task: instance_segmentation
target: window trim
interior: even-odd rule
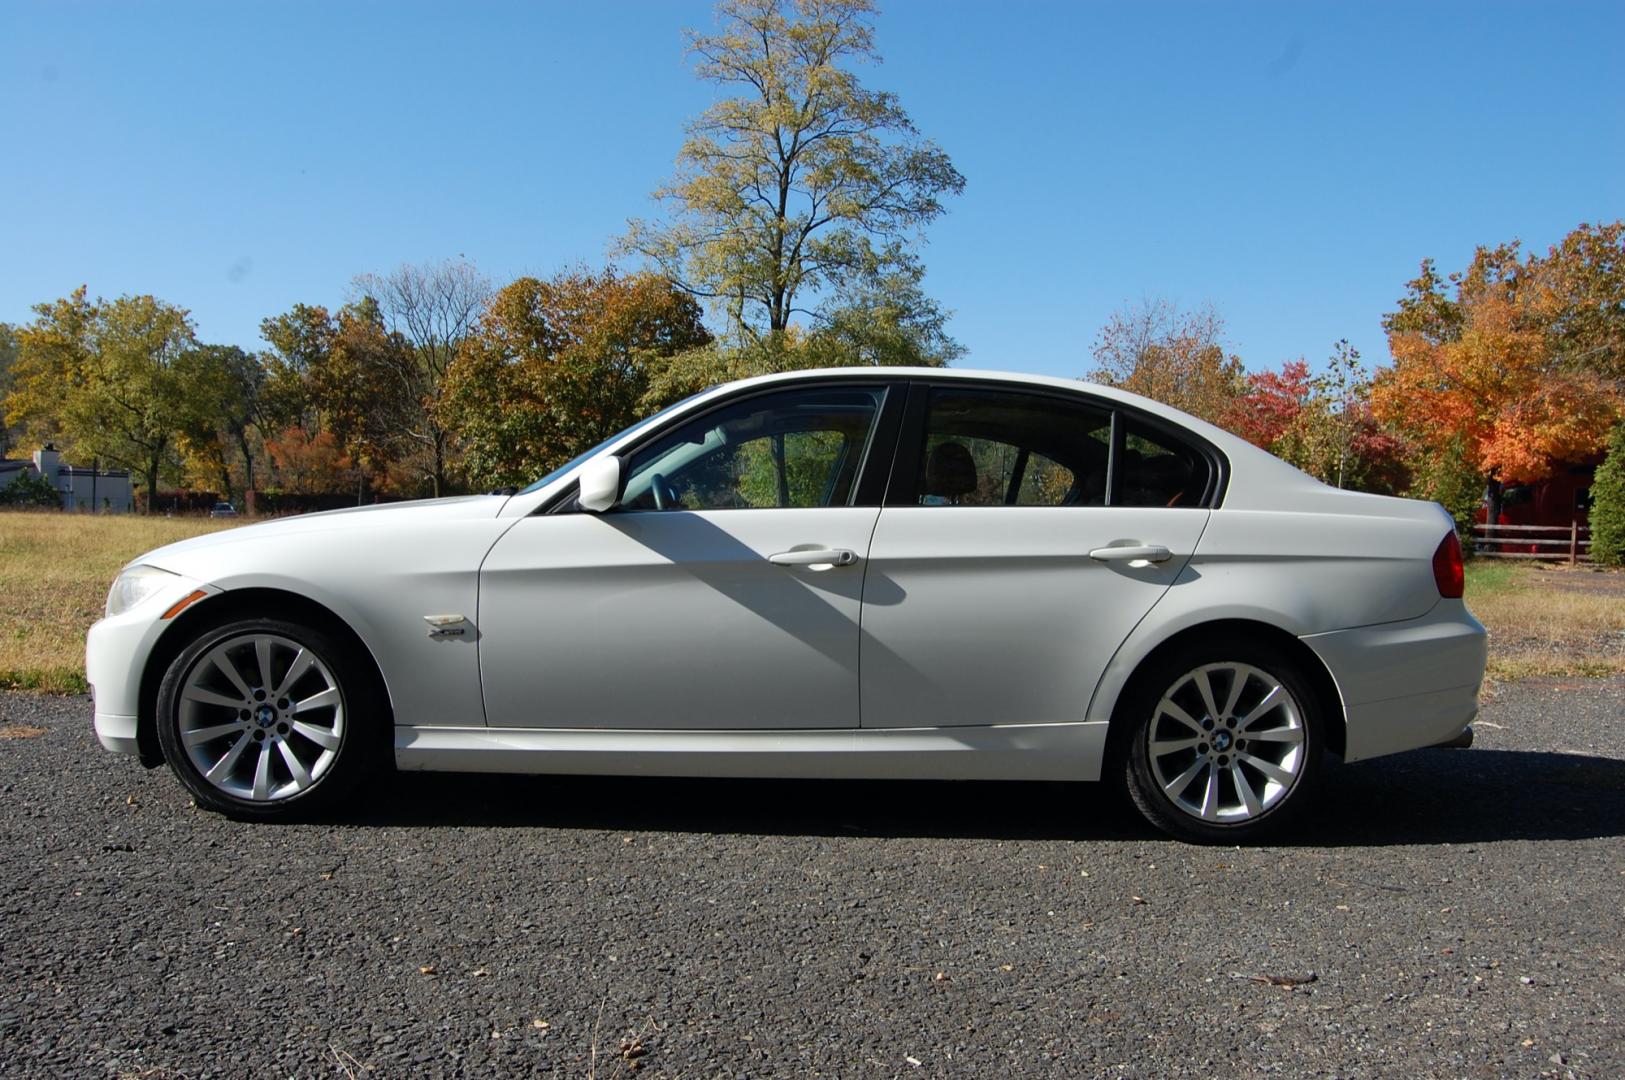
[[[1114,509],[1120,486],[1119,473],[1129,424],[1134,424],[1169,439],[1198,453],[1210,466],[1201,498],[1192,504],[1192,508],[1216,509],[1221,506],[1229,478],[1228,461],[1220,450],[1197,433],[1139,409],[1099,398],[1086,392],[1073,392],[1045,386],[1013,386],[986,379],[911,379],[883,504],[888,507],[918,506],[919,467],[925,440],[929,399],[932,391],[957,389],[1030,398],[1046,398],[1076,406],[1085,405],[1109,414],[1111,426],[1104,506],[1086,509]],[[1027,509],[1062,509],[1066,507],[1027,507]],[[995,509],[1013,509],[1005,505]]]

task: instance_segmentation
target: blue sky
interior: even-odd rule
[[[930,232],[928,289],[949,309],[971,366],[1082,375],[1097,331],[1113,309],[1151,296],[1218,307],[1233,347],[1254,370],[1301,355],[1318,362],[1345,336],[1372,362],[1387,355],[1378,322],[1425,255],[1457,269],[1479,244],[1515,238],[1544,248],[1580,222],[1625,217],[1625,78],[1619,71],[1625,4],[1116,4],[883,0],[877,42],[886,62],[865,79],[899,94],[921,129],[950,153],[969,185]],[[30,306],[87,283],[94,295],[148,292],[191,309],[203,339],[259,348],[258,321],[297,302],[340,303],[354,274],[463,254],[496,280],[602,261],[628,217],[652,213],[647,194],[669,174],[684,122],[711,99],[684,57],[679,29],[711,25],[709,2],[555,3],[0,3],[0,321],[26,321]]]

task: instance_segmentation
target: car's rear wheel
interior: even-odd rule
[[[1201,841],[1238,842],[1254,840],[1280,827],[1301,810],[1316,788],[1321,767],[1324,729],[1316,693],[1295,662],[1275,648],[1251,644],[1226,645],[1210,642],[1175,651],[1140,679],[1127,708],[1133,736],[1126,757],[1126,783],[1134,803],[1152,824],[1179,837]]]
[[[279,620],[261,619],[229,623],[201,634],[172,662],[161,684],[157,704],[158,736],[166,761],[200,805],[237,816],[267,819],[293,817],[331,806],[355,792],[375,762],[374,711],[368,705],[366,672],[350,649],[319,629]]]

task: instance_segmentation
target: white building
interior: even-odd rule
[[[59,493],[63,509],[100,512],[129,512],[134,509],[133,491],[128,471],[120,469],[100,470],[69,465],[62,462],[58,451],[49,443],[42,449],[34,452],[31,460],[0,460],[0,489],[22,476],[40,476],[49,480]]]

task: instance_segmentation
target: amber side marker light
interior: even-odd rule
[[[194,590],[174,604],[163,613],[160,620],[170,620],[186,608],[197,601],[205,598],[208,594],[201,590]]]

